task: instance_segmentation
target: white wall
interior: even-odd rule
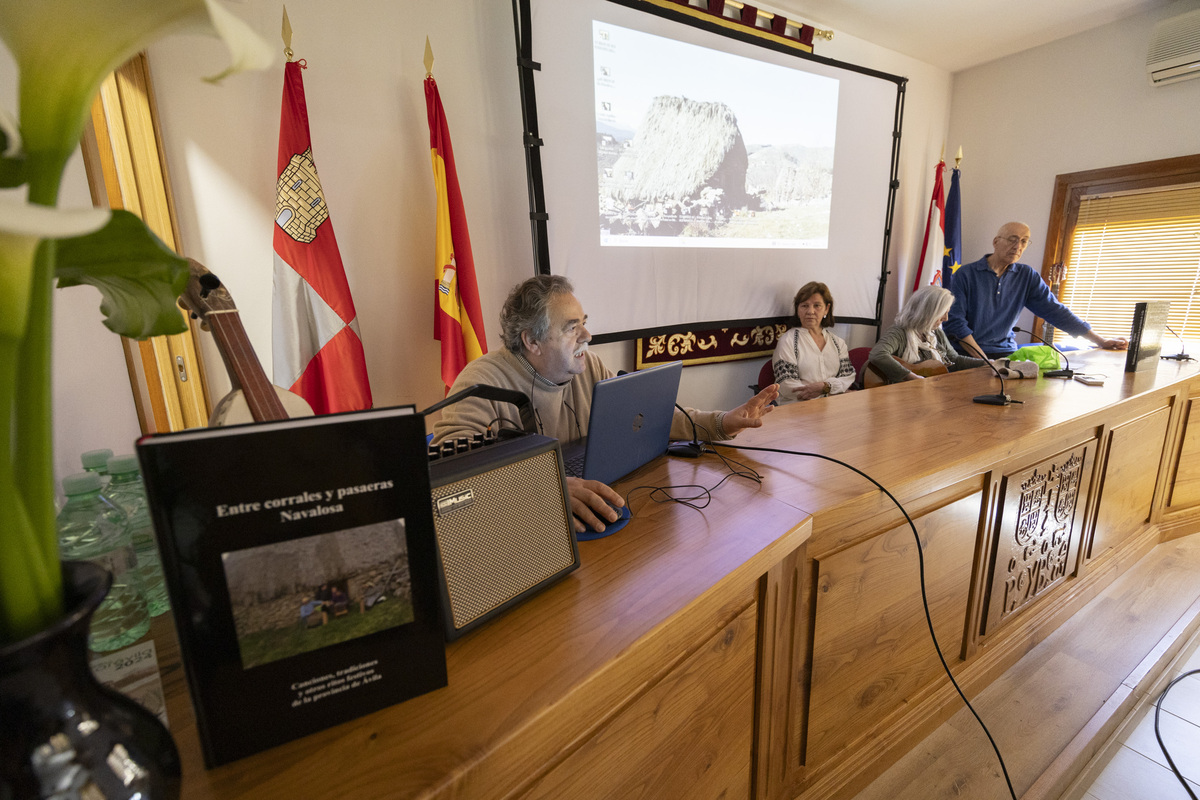
[[[292,0],[288,5],[296,57],[307,61],[304,77],[315,155],[358,313],[376,405],[414,403],[421,408],[441,398],[439,346],[432,338],[434,200],[423,89],[425,36],[429,35],[436,59],[434,69],[450,125],[480,283],[489,347],[499,347],[496,316],[508,288],[533,272],[510,3],[493,0],[363,0],[350,14],[342,6],[311,0]],[[225,66],[221,45],[207,39],[175,37],[151,47],[149,57],[185,253],[205,263],[229,286],[255,348],[270,371],[271,233],[283,59],[267,72],[233,76],[215,88],[198,79]],[[910,266],[918,258],[934,165],[945,143],[952,80],[948,72],[840,33],[833,42],[817,42],[818,54],[909,77],[885,319],[893,315],[900,286],[911,283]],[[119,344],[98,328],[98,313],[73,306],[57,318],[59,404],[59,460],[71,472],[80,452],[100,445],[127,450],[137,432]],[[680,401],[701,408],[729,408],[747,399],[761,360],[693,367],[685,370]],[[247,0],[230,6],[282,52],[279,3]],[[623,342],[597,348],[613,369],[633,367],[633,345]],[[116,348],[83,382],[69,353],[107,351]],[[216,352],[209,345],[204,352],[216,398],[227,388]],[[843,330],[854,346],[873,342],[873,329]],[[10,83],[11,66],[0,65],[0,84]],[[87,434],[91,431],[112,432],[103,442]],[[76,194],[87,193],[76,173]]]
[[[1194,0],[1161,8],[956,74],[954,80],[950,139],[964,146],[962,182],[964,259],[971,262],[991,252],[991,241],[1000,226],[1010,220],[1023,220],[1032,228],[1032,241],[1022,260],[1041,269],[1055,177],[1060,174],[1200,153],[1200,79],[1153,88],[1147,79],[1144,62],[1155,22],[1200,7]]]

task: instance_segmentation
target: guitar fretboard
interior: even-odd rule
[[[255,421],[261,422],[288,419],[287,414],[274,388],[263,371],[242,324],[236,309],[209,312],[205,317],[231,370],[238,382]]]

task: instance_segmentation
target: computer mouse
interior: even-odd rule
[[[610,504],[611,508],[619,514],[618,519],[610,523],[605,521],[605,530],[599,532],[589,529],[582,533],[577,533],[576,537],[578,541],[589,541],[606,537],[615,533],[625,526],[631,518],[631,514],[628,504],[621,507],[614,506]]]

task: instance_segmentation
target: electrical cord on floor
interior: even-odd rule
[[[1004,760],[992,735],[956,681],[945,659],[937,639],[932,620],[926,590],[924,557],[920,539],[915,524],[902,504],[879,482],[861,470],[843,461],[824,454],[783,449],[732,444],[725,442],[714,442],[711,446],[751,451],[769,452],[821,459],[835,463],[857,474],[872,484],[887,496],[903,515],[914,535],[918,555],[921,595],[927,626],[940,662],[952,685],[987,737],[996,755],[1011,797],[1018,800]]]
[[[1179,681],[1190,676],[1200,674],[1200,668],[1183,673],[1172,680],[1164,689],[1155,702],[1155,712],[1154,729],[1156,738],[1170,768],[1192,800],[1197,800],[1197,796],[1192,790],[1186,779],[1179,770],[1167,749],[1160,732],[1160,716],[1162,704],[1168,693]]]

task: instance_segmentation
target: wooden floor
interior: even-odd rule
[[[1187,793],[1171,773],[1154,737],[1152,703],[1172,676],[1200,666],[1200,533],[1159,545],[972,701],[1002,752],[1017,797],[1072,800],[1187,800]],[[976,720],[965,707],[857,795],[855,800],[1002,800],[1011,797],[995,754]],[[1161,729],[1176,763],[1200,793],[1200,675],[1182,680],[1167,697]],[[1073,762],[1067,774],[1080,774],[1073,784],[1036,782],[1055,760]]]

